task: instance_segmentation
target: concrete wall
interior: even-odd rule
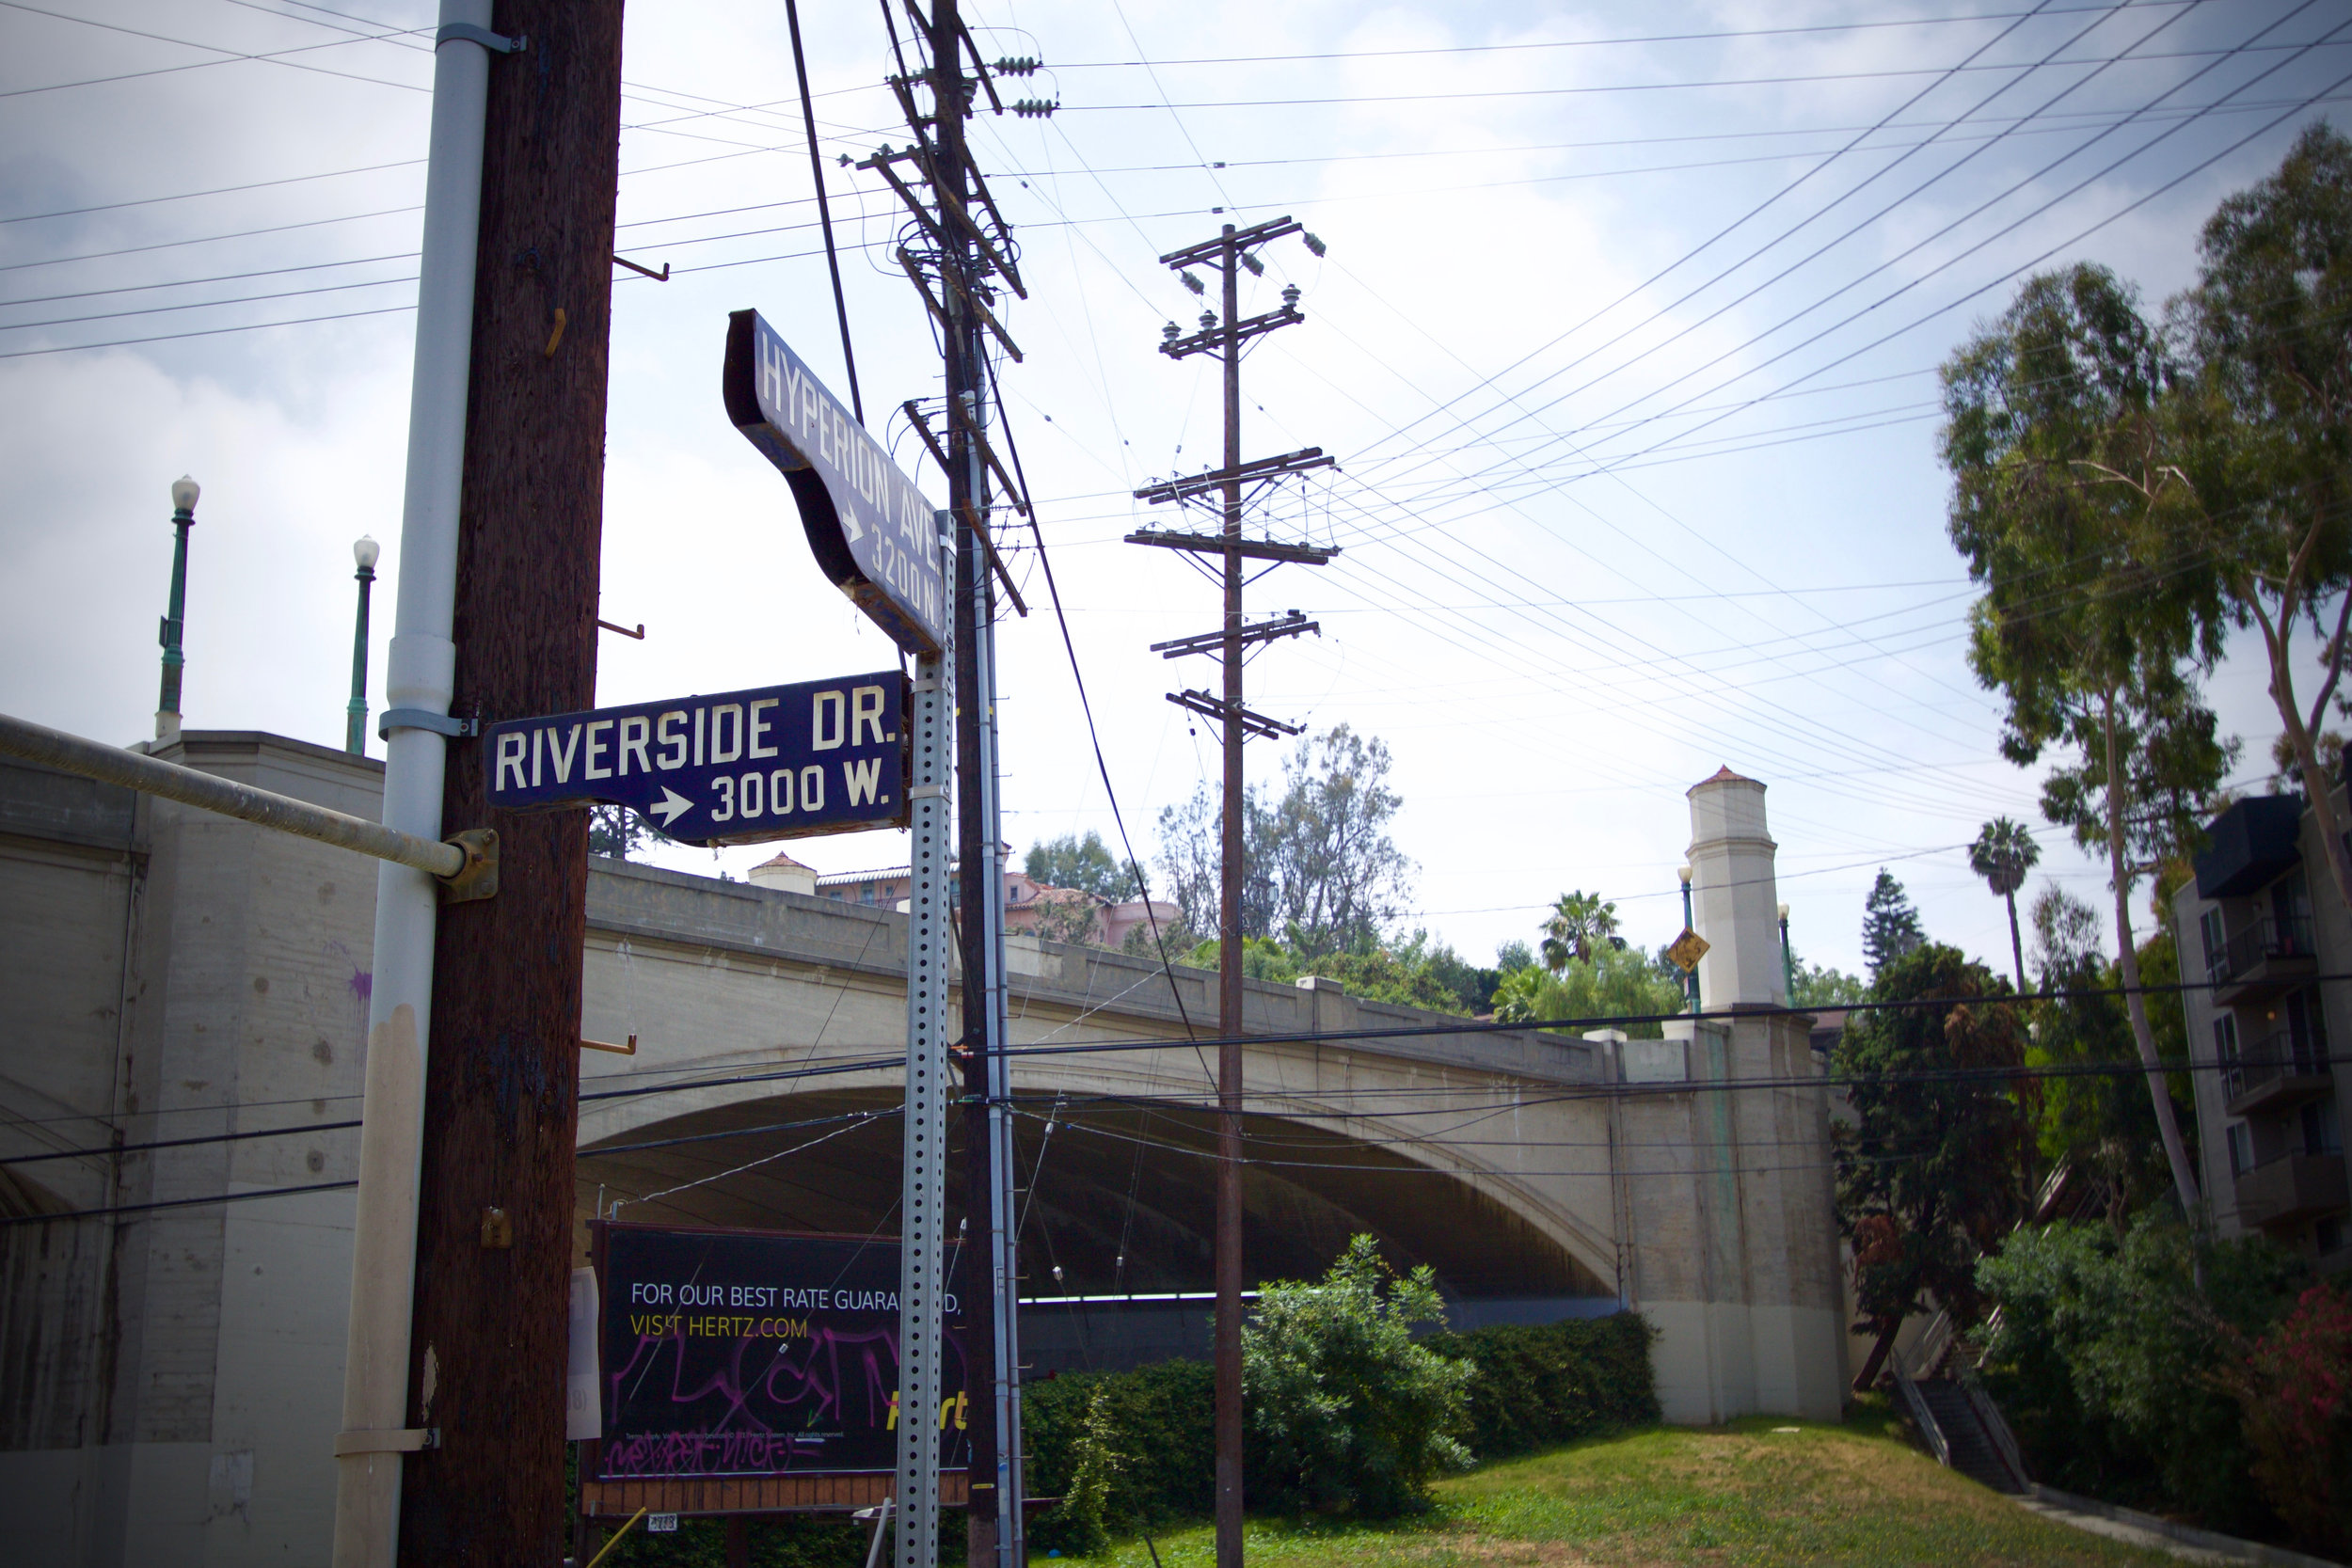
[[[352,1180],[357,1139],[347,1132],[16,1164],[0,1198],[12,1214],[133,1208],[114,1217],[12,1225],[0,1234],[0,1508],[14,1524],[16,1560],[42,1563],[239,1563],[324,1560],[332,1494],[331,1441],[339,1421],[352,1199],[347,1188],[258,1202],[137,1209],[182,1199]],[[345,1120],[357,1117],[375,874],[371,861],[215,816],[34,769],[11,768],[0,775],[0,1000],[14,1050],[0,1071],[0,1157]],[[375,814],[381,768],[323,748],[251,734],[188,732],[163,757],[365,816]]]

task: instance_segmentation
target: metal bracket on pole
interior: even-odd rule
[[[947,1056],[952,933],[948,879],[951,827],[948,785],[952,776],[951,649],[920,658],[909,710],[911,848],[908,926],[907,1014],[897,1445],[895,1492],[898,1513],[892,1552],[897,1568],[935,1568],[938,1553],[941,1388],[944,1358],[943,1272],[946,1114],[952,1085]]]
[[[448,41],[463,41],[475,43],[491,54],[508,54],[524,52],[528,46],[527,36],[509,37],[498,34],[485,27],[465,23],[453,23],[441,25],[435,34],[435,48]]]
[[[480,735],[479,719],[436,713],[427,709],[394,707],[385,711],[379,720],[378,737],[389,740],[391,731],[404,728],[426,730],[454,738],[470,738]]]

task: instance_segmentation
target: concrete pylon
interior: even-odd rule
[[[1701,1002],[1707,1009],[1749,1006],[1786,1006],[1785,975],[1778,922],[1774,843],[1767,832],[1765,784],[1724,768],[1688,790],[1693,840],[1687,852],[1692,868],[1695,930],[1710,944],[1699,966]]]

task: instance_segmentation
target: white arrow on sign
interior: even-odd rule
[[[857,520],[853,508],[844,508],[839,511],[837,515],[847,541],[853,544],[860,539],[865,531]]]
[[[672,825],[678,816],[692,809],[692,802],[665,785],[663,789],[664,800],[652,804],[647,808],[650,813],[660,816],[664,829]]]

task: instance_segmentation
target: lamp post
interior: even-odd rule
[[[1693,874],[1692,867],[1686,863],[1678,868],[1677,873],[1680,884],[1685,925],[1685,929],[1695,931],[1692,917],[1692,886]],[[1697,971],[1694,962],[1692,967],[1687,971],[1685,988],[1689,997],[1690,1010],[1693,1013],[1699,1012],[1701,1005]]]
[[[353,544],[358,593],[351,694],[347,708],[346,751],[355,756],[365,754],[366,690],[370,599],[380,546],[371,536],[364,535]]]
[[[183,646],[185,579],[188,536],[201,486],[185,474],[169,487],[174,509],[175,546],[167,613],[161,623],[158,639],[163,648],[161,688],[156,721],[156,740],[167,743],[177,740],[181,726],[182,676],[184,660]]]
[[[1793,954],[1789,942],[1789,926],[1790,905],[1782,902],[1777,908],[1778,921],[1783,951],[1784,970],[1784,1006],[1794,1006]]]

